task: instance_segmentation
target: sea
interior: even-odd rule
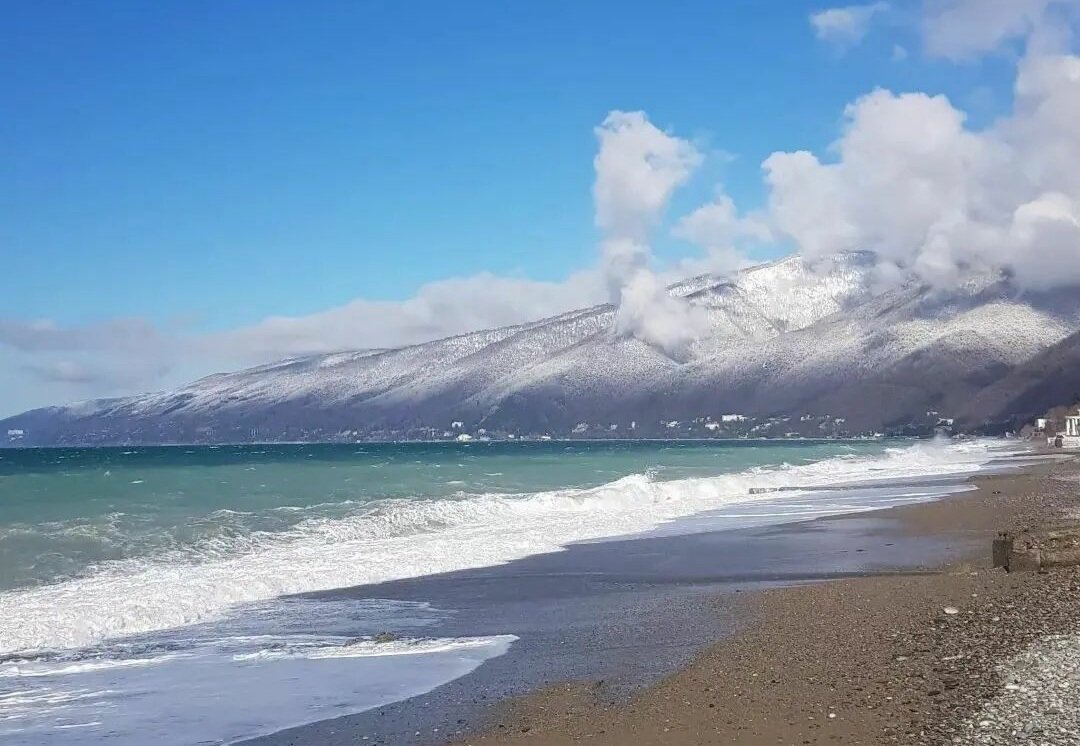
[[[451,610],[420,602],[320,598],[316,592],[504,563],[578,543],[661,533],[715,531],[874,510],[943,496],[966,487],[960,478],[978,473],[1013,446],[999,441],[586,441],[204,446],[0,450],[0,744],[224,744],[293,726],[366,710],[426,692],[467,673],[515,645],[512,635],[443,638],[430,633]]]

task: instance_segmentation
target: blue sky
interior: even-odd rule
[[[305,316],[356,300],[407,300],[425,283],[483,273],[556,282],[596,264],[598,237],[591,194],[597,127],[610,110],[645,111],[655,126],[694,142],[706,158],[664,213],[668,224],[708,200],[719,183],[744,211],[765,203],[761,163],[771,152],[807,149],[823,155],[840,134],[845,105],[876,88],[944,93],[978,128],[1009,109],[1016,59],[1009,51],[959,62],[921,53],[918,3],[893,3],[855,44],[819,40],[807,18],[829,4],[787,0],[665,3],[618,2],[470,3],[360,2],[11,2],[0,33],[0,85],[6,114],[0,118],[0,249],[5,267],[0,320],[82,328],[126,318],[190,334],[225,331],[276,316]],[[159,379],[111,385],[35,378],[25,344],[0,364],[1,414],[61,398],[169,384],[225,363],[172,367]],[[661,229],[654,240],[656,262],[669,262],[700,251]],[[756,259],[791,251],[789,240],[748,249]],[[65,351],[45,344],[55,364]]]

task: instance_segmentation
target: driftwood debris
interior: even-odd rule
[[[1027,571],[1044,571],[1050,568],[1080,565],[1080,529],[1047,532],[1042,534],[1021,533],[1017,536],[1003,531],[993,540],[992,553],[994,567],[1004,567],[1008,572]]]

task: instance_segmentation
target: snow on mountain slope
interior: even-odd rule
[[[847,414],[871,427],[931,408],[949,407],[1080,328],[1080,295],[1072,290],[1027,297],[997,276],[976,276],[947,295],[915,284],[875,293],[869,257],[851,253],[811,267],[798,256],[748,269],[728,279],[704,275],[672,286],[671,292],[704,309],[710,321],[709,332],[693,344],[685,359],[677,359],[637,339],[617,337],[612,333],[614,307],[602,305],[527,324],[472,333],[398,349],[345,352],[298,359],[205,378],[173,391],[39,410],[8,420],[9,427],[23,424],[47,438],[179,439],[210,427],[222,440],[258,432],[263,437],[310,437],[344,430],[392,432],[414,427],[446,428],[451,421],[523,431],[565,430],[578,421],[613,422],[701,416],[729,410],[757,414],[806,411]]]
[[[754,402],[769,412],[835,412],[870,426],[930,409],[956,410],[964,399],[999,375],[1080,328],[1080,296],[1071,291],[1033,301],[1018,297],[1005,281],[967,286],[945,297],[915,285],[898,289],[867,300],[848,312],[833,314],[804,328],[774,338],[758,346],[724,350],[684,367],[675,389],[684,392],[727,389],[733,399]],[[867,386],[875,387],[881,395],[869,396]],[[890,390],[901,407],[887,400]]]
[[[1057,407],[1071,407],[1080,401],[1080,331],[1039,353],[1001,379],[981,391],[964,405],[959,414],[966,425],[973,426],[1010,428],[1017,429]]]

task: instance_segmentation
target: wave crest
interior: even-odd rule
[[[630,475],[598,487],[520,494],[462,494],[453,498],[377,501],[345,517],[307,519],[284,532],[226,536],[208,545],[155,557],[104,562],[86,576],[0,594],[0,653],[85,646],[108,638],[180,626],[212,619],[234,606],[290,594],[366,584],[502,563],[525,556],[560,550],[565,544],[642,532],[674,519],[734,504],[775,499],[775,490],[796,491],[839,484],[977,471],[997,453],[997,446],[983,441],[962,444],[920,443],[870,457],[847,454],[808,464],[785,464],[712,477],[662,481],[648,473]]]

